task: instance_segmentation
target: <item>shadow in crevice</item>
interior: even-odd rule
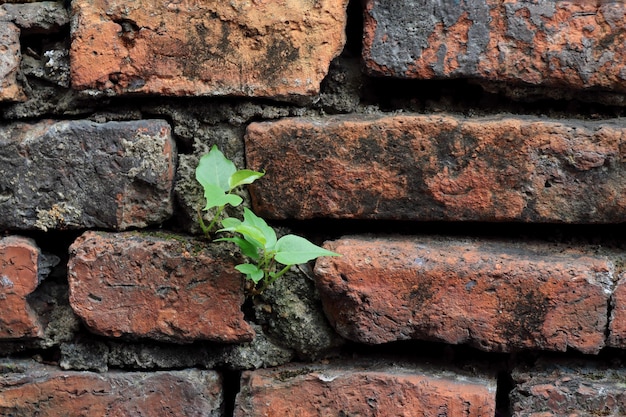
[[[223,382],[224,404],[223,415],[227,417],[233,416],[236,404],[236,397],[240,391],[241,377],[242,371],[222,370],[221,371]]]

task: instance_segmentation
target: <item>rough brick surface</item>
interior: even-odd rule
[[[167,238],[131,232],[118,234],[87,232],[70,247],[71,256],[69,263],[70,302],[73,309],[91,330],[99,334],[115,337],[123,336],[144,337],[181,342],[188,342],[199,339],[226,342],[240,342],[252,340],[255,332],[244,319],[241,307],[244,301],[242,275],[234,269],[235,261],[232,254],[217,244],[207,246],[204,242],[173,235]]]
[[[0,15],[0,102],[7,101],[24,101],[26,97],[17,81],[17,77],[19,70],[21,53],[19,37],[20,31],[14,24],[4,21]]]
[[[250,186],[255,212],[267,218],[309,218],[322,217],[376,219],[500,221],[594,223],[622,222],[626,213],[626,171],[622,162],[626,153],[623,141],[625,130],[619,121],[592,122],[521,117],[462,118],[445,115],[408,115],[392,116],[341,116],[319,119],[297,118],[250,124],[246,136],[246,156],[250,169],[265,169],[268,175]]]
[[[624,15],[626,8],[622,1],[589,1],[555,2],[551,0],[529,0],[510,2],[494,0],[472,0],[460,2],[445,0],[366,0],[364,40],[364,56],[367,69],[373,74],[407,78],[454,78],[463,77],[488,80],[582,89],[589,88],[626,91],[626,74],[623,63],[626,58]]]
[[[495,381],[489,377],[457,375],[449,371],[406,365],[368,364],[330,364],[326,365],[294,365],[270,369],[244,372],[242,379],[242,388],[236,399],[235,417],[256,416],[292,416],[302,417],[325,416],[380,416],[403,415],[434,417],[444,415],[448,416],[489,417],[495,415]]]
[[[609,366],[591,361],[573,361],[561,360],[554,362],[541,359],[536,366],[530,367],[518,368],[513,371],[513,377],[515,385],[510,395],[512,417],[597,416],[617,417],[626,415],[626,397],[624,393],[624,382],[626,375],[623,366]]]
[[[80,0],[73,2],[73,24],[71,56],[72,82],[77,89],[98,89],[118,93],[155,93],[169,95],[226,95],[285,98],[316,94],[332,59],[341,52],[344,42],[347,0],[327,0],[304,2],[291,0],[269,1],[196,1],[164,2],[147,0],[131,3],[126,1]]]
[[[10,21],[14,23],[24,31],[30,34],[37,33],[47,33],[59,31],[61,27],[69,24],[69,15],[67,10],[61,2],[51,1],[42,1],[42,2],[18,4],[0,4],[0,21]]]
[[[316,264],[316,274],[324,308],[331,322],[340,334],[352,340],[373,344],[410,339],[438,340],[453,344],[468,343],[486,351],[510,351],[520,349],[541,349],[561,351],[571,348],[587,353],[597,353],[604,345],[608,314],[607,307],[613,279],[614,263],[606,258],[541,244],[425,238],[344,238],[325,245],[344,256],[336,258],[319,258]]]
[[[143,226],[164,221],[173,211],[172,191],[176,161],[176,150],[169,125],[165,121],[151,120],[127,122],[111,122],[100,124],[87,121],[72,121],[56,122],[48,120],[33,124],[18,123],[0,127],[0,173],[0,228],[21,229],[71,229],[92,227],[118,229]]]
[[[43,336],[43,329],[36,314],[27,302],[27,298],[35,289],[39,283],[38,275],[40,250],[32,240],[19,237],[12,236],[0,239],[0,339],[13,339],[39,337]]]
[[[607,345],[618,348],[626,348],[626,274],[622,273],[621,276],[616,285],[612,295],[611,302],[612,307],[609,326],[609,336],[607,341]]]
[[[46,417],[69,416],[108,416],[113,417],[134,416],[151,417],[174,416],[220,417],[223,399],[221,377],[214,371],[185,370],[181,371],[141,372],[111,372],[104,374],[89,372],[76,372],[60,371],[53,367],[34,364],[27,362],[0,363],[0,416],[33,416]]]

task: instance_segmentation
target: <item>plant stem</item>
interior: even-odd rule
[[[221,214],[225,207],[226,206],[219,206],[217,211],[211,222],[207,228],[207,237],[208,237],[211,231],[217,222]]]
[[[268,285],[270,285],[283,275],[289,270],[292,265],[286,265],[281,271],[273,276],[269,281]]]
[[[210,229],[206,227],[202,214],[200,207],[199,209],[198,207],[197,212],[198,216],[199,224],[205,236],[205,237],[209,238],[209,235]]]

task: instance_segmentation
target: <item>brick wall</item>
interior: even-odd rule
[[[626,285],[624,227],[626,216],[626,4],[618,1],[480,0],[153,1],[81,0],[50,2],[0,1],[0,416],[485,416],[625,416]],[[244,192],[245,203],[283,233],[297,233],[342,255],[295,267],[262,294],[249,296],[242,276],[233,269],[242,256],[228,243],[207,243],[195,219],[204,197],[193,175],[199,158],[215,144],[239,166],[267,172]]]

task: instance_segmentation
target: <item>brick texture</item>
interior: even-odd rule
[[[626,172],[622,163],[624,156],[623,136],[626,131],[618,120],[595,122],[519,117],[462,118],[444,115],[400,115],[396,116],[341,116],[318,119],[294,118],[251,124],[246,133],[246,158],[251,169],[265,169],[268,175],[250,186],[250,190],[256,213],[268,218],[294,218],[303,219],[320,217],[374,219],[477,221],[499,221],[597,223],[622,222],[626,213]]]
[[[598,353],[604,345],[608,314],[607,308],[615,265],[610,260],[582,252],[546,245],[497,241],[480,241],[428,238],[344,238],[325,245],[344,256],[336,258],[319,258],[316,264],[316,274],[324,308],[332,324],[342,336],[362,343],[377,344],[399,340],[418,339],[442,341],[453,344],[468,343],[486,351],[511,351],[521,349],[540,349],[562,351],[571,348],[587,353]]]
[[[73,25],[71,55],[72,85],[79,89],[97,89],[117,93],[155,93],[167,95],[200,95],[219,96],[226,95],[281,98],[308,96],[316,94],[332,60],[343,49],[347,0],[326,0],[307,2],[289,0],[252,2],[246,1],[212,2],[194,1],[166,2],[143,0],[130,4],[126,1],[80,0],[73,2]]]
[[[116,234],[87,232],[70,247],[71,256],[69,263],[70,304],[76,313],[93,332],[112,337],[128,336],[138,338],[145,337],[168,341],[187,342],[200,339],[224,342],[243,342],[252,340],[255,332],[244,319],[241,309],[244,299],[242,275],[234,269],[235,261],[231,253],[218,244],[212,244],[209,249],[204,242],[173,235],[167,238],[131,232]]]
[[[79,372],[61,371],[54,367],[41,365],[20,361],[8,365],[0,364],[0,416],[37,416],[41,417],[76,416],[106,416],[113,417],[134,416],[151,417],[174,416],[220,417],[223,399],[221,377],[214,371],[185,370],[181,371],[139,372],[111,372],[104,374],[89,372]]]
[[[94,227],[120,230],[135,227],[143,227],[166,220],[173,212],[172,190],[176,163],[176,150],[169,125],[165,121],[151,120],[127,122],[111,122],[100,124],[87,121],[69,121],[57,122],[49,120],[35,123],[16,123],[0,127],[0,197],[0,229],[74,229]]]
[[[325,416],[381,416],[402,415],[434,417],[444,415],[448,416],[489,417],[495,415],[495,380],[481,376],[462,376],[441,369],[437,370],[414,366],[394,365],[329,364],[325,365],[294,365],[277,368],[243,372],[242,388],[236,399],[235,417],[258,416],[287,416],[302,417]]]
[[[21,237],[11,236],[0,239],[0,339],[13,339],[41,337],[43,333],[42,325],[36,314],[27,302],[27,298],[39,284],[38,270],[40,252],[34,241]]]
[[[619,366],[608,367],[604,364],[592,361],[579,361],[553,360],[540,360],[538,364],[532,367],[517,368],[513,372],[513,378],[515,385],[510,395],[512,417],[597,416],[617,417],[626,415],[626,398],[624,394],[624,381],[626,374],[623,367]]]
[[[622,349],[626,348],[626,274],[622,273],[619,280],[618,280],[612,295],[611,302],[612,307],[609,328],[609,336],[607,342],[609,346]]]
[[[26,97],[17,81],[17,77],[19,70],[21,53],[19,37],[20,31],[15,25],[4,20],[0,14],[0,47],[0,102],[7,101],[24,101]]]
[[[18,4],[0,4],[0,21],[10,21],[16,24],[23,31],[29,34],[38,33],[47,33],[59,31],[64,26],[69,24],[69,15],[66,9],[62,3],[54,1],[42,1],[42,2]]]
[[[462,2],[425,0],[367,0],[366,5],[363,54],[367,69],[373,74],[405,78],[468,78],[579,89],[601,89],[626,92],[626,74],[623,63],[626,58],[624,15],[625,7],[623,2],[602,1],[555,2],[550,0],[503,2],[495,0],[471,0]]]

